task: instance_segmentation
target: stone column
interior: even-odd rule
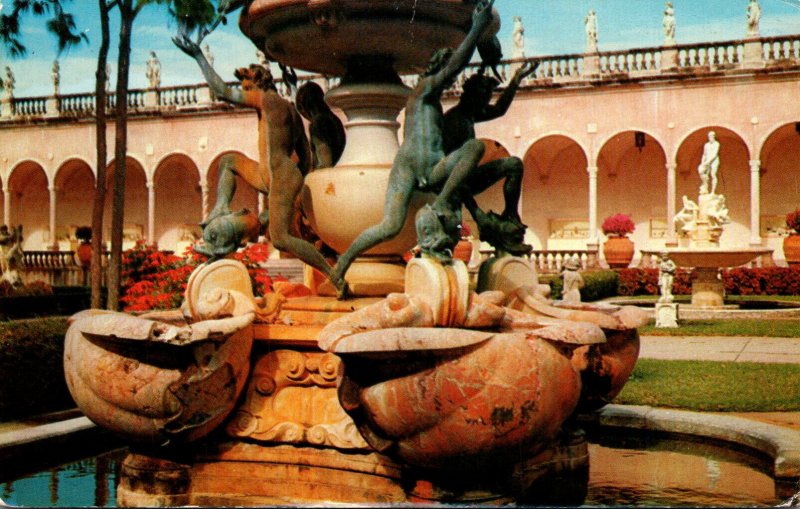
[[[154,182],[147,182],[148,198],[148,211],[147,240],[148,244],[155,244],[155,187]]]
[[[57,188],[54,186],[48,186],[49,194],[49,223],[50,249],[54,250],[58,250],[58,244],[56,236],[56,206]]]
[[[667,192],[666,215],[667,231],[665,239],[665,246],[677,246],[677,241],[672,221],[676,214],[676,163],[667,163],[666,167],[667,175]]]
[[[3,209],[4,213],[4,217],[3,224],[10,227],[11,223],[10,219],[11,209],[11,190],[7,188],[3,190],[4,201],[4,205]]]
[[[201,213],[201,217],[203,221],[205,220],[208,215],[209,211],[209,194],[207,182],[201,182],[201,206],[202,208]]]
[[[760,160],[750,160],[750,186],[751,190],[750,209],[750,245],[761,245],[760,228]]]
[[[587,244],[598,244],[599,241],[597,231],[597,184],[598,166],[588,166],[587,170],[589,177],[589,240]]]

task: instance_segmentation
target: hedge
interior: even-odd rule
[[[585,285],[580,291],[582,300],[587,302],[600,300],[618,295],[619,276],[614,270],[598,270],[581,272]],[[564,281],[560,275],[539,275],[539,284],[549,284],[551,288],[551,298],[560,300]]]
[[[90,307],[90,289],[85,287],[53,287],[53,294],[47,295],[17,295],[0,297],[0,320],[10,320],[43,316],[67,316]]]
[[[0,421],[6,421],[43,413],[70,408],[75,406],[66,386],[63,368],[64,339],[67,328],[67,320],[64,316],[13,321],[0,323],[0,372],[3,376],[0,380]]]
[[[769,267],[765,268],[734,268],[721,271],[726,293],[730,295],[800,295],[800,268],[786,267]],[[619,295],[625,296],[642,295],[658,295],[659,291],[658,282],[658,269],[628,268],[630,269],[618,269],[619,277]],[[688,269],[677,269],[673,284],[673,295],[691,295],[691,283],[694,276]]]

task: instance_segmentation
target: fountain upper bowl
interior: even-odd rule
[[[418,72],[423,69],[434,50],[443,47],[455,48],[461,41],[471,25],[472,6],[460,0],[255,0],[243,11],[239,21],[240,29],[271,59],[302,70],[340,76],[359,71],[353,67],[370,67],[377,61],[388,63],[399,73]],[[495,11],[495,20],[486,33],[490,36],[499,30],[499,17]]]

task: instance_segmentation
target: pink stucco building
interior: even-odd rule
[[[732,221],[721,238],[722,246],[764,245],[775,249],[774,260],[782,264],[783,217],[800,203],[800,35],[606,52],[542,57],[539,69],[523,86],[506,117],[478,126],[478,135],[491,147],[490,154],[515,154],[526,163],[520,215],[528,226],[527,238],[537,250],[595,253],[604,239],[598,227],[605,216],[620,212],[631,215],[637,227],[632,237],[638,249],[656,250],[668,243],[681,243],[670,223],[684,196],[695,197],[700,182],[696,170],[708,132],[714,130],[721,144],[720,182],[717,192],[726,196]],[[201,232],[197,226],[214,202],[219,158],[230,151],[257,157],[255,114],[213,101],[205,84],[131,91],[125,237],[128,243],[140,238],[178,252]],[[0,174],[2,222],[25,225],[25,250],[74,249],[74,227],[90,223],[95,174],[93,100],[91,93],[53,97],[5,98],[0,105]],[[240,185],[233,207],[260,208],[257,193]],[[482,204],[500,210],[502,196],[498,186],[478,197]],[[505,62],[502,70],[509,78],[517,62]],[[445,103],[445,109],[457,101],[458,87]],[[318,79],[325,88],[332,83]]]

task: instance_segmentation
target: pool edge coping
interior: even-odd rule
[[[776,479],[800,479],[800,432],[779,426],[741,417],[645,406],[610,404],[594,412],[582,415],[580,422],[587,422],[604,427],[614,427],[684,434],[715,439],[748,447],[766,454],[773,459],[773,474]]]

